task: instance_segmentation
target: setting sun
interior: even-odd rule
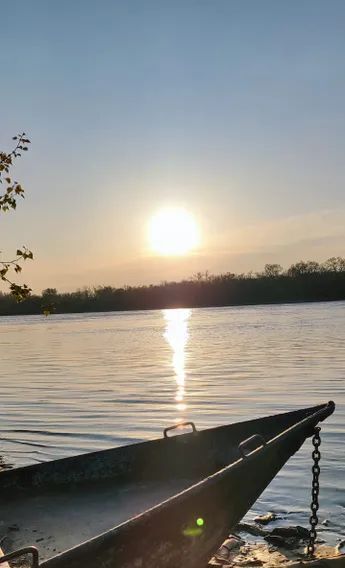
[[[149,225],[149,239],[152,250],[157,253],[163,255],[182,255],[188,253],[198,245],[199,241],[199,233],[197,225],[193,215],[184,209],[180,208],[171,208],[158,211],[152,218]]]

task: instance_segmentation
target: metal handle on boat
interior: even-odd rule
[[[246,459],[247,455],[245,452],[246,447],[256,441],[260,441],[260,446],[262,447],[266,446],[266,442],[262,435],[258,434],[255,434],[240,443],[238,447],[242,457]],[[257,447],[252,449],[251,451],[253,451],[259,447],[258,445]]]
[[[168,427],[164,429],[164,438],[168,438],[168,432],[172,430],[177,429],[184,426],[191,426],[194,433],[195,432],[197,431],[194,423],[189,421],[186,422],[183,422],[175,425],[173,426]]]
[[[32,556],[32,563],[31,568],[39,568],[39,553],[37,548],[33,546],[29,546],[9,553],[5,555],[0,557],[0,564],[11,561],[12,560],[18,557],[22,556],[26,554],[31,554]]]

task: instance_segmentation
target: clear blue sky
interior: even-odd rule
[[[336,0],[168,0],[21,1],[1,5],[0,63],[1,73],[1,116],[0,149],[9,148],[11,136],[24,129],[33,141],[30,150],[17,165],[16,176],[26,188],[27,196],[16,212],[0,220],[1,250],[11,251],[23,242],[34,250],[37,260],[25,269],[25,279],[37,289],[52,285],[64,290],[90,284],[140,283],[187,276],[196,270],[229,271],[257,270],[266,262],[280,262],[283,266],[301,258],[323,259],[345,253],[344,145],[345,141],[345,2]],[[182,205],[196,216],[203,237],[199,250],[184,258],[158,258],[147,247],[147,221],[156,210],[168,205]]]

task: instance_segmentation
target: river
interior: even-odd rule
[[[337,406],[335,414],[322,425],[321,494],[320,521],[329,520],[328,526],[322,525],[320,535],[327,543],[334,544],[344,536],[345,518],[345,302],[152,311],[12,317],[0,317],[0,351],[1,363],[0,386],[1,415],[0,432],[0,453],[5,464],[15,467],[162,436],[163,428],[182,420],[193,420],[198,429],[295,409],[334,400]],[[259,513],[273,511],[285,517],[283,522],[308,526],[311,477],[311,443],[309,439],[267,489],[248,515],[249,519]]]

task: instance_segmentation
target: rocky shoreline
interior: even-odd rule
[[[227,538],[209,563],[209,568],[226,568],[254,566],[262,566],[266,568],[283,564],[290,566],[310,565],[311,560],[313,565],[326,568],[332,558],[332,564],[337,558],[336,567],[345,568],[345,540],[340,540],[336,546],[329,546],[320,538],[316,539],[315,556],[311,559],[306,556],[306,546],[309,540],[309,530],[301,526],[276,526],[269,530],[265,526],[280,518],[272,512],[255,519],[253,523],[242,522],[236,527],[236,531]],[[253,543],[252,539],[253,535],[255,539]]]

